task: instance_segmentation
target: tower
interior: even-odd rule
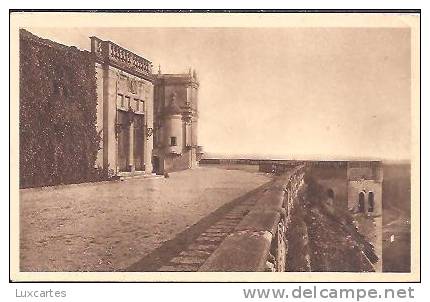
[[[169,154],[173,156],[178,156],[182,155],[183,148],[183,144],[182,117],[182,112],[180,108],[176,102],[176,91],[171,94],[169,105],[165,108],[164,113],[162,118],[164,129],[165,129],[163,137],[161,138],[165,147],[164,153]]]
[[[182,170],[197,167],[202,153],[202,149],[198,144],[197,138],[198,118],[198,92],[199,84],[196,71],[190,69],[187,73],[177,74],[162,74],[160,70],[155,76],[156,78],[154,90],[154,139],[153,162],[155,172],[159,174],[166,172]]]

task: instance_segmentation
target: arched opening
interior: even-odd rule
[[[373,212],[374,210],[374,194],[373,192],[369,192],[368,199],[368,212]]]
[[[327,190],[327,194],[328,198],[334,199],[335,195],[334,191],[332,191],[334,190],[330,188]]]
[[[359,194],[358,209],[359,212],[363,212],[364,214],[365,204],[365,196],[364,192],[360,192]]]

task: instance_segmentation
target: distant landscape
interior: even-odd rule
[[[383,192],[382,196],[383,200],[383,271],[388,272],[410,272],[410,261],[411,235],[410,224],[411,202],[411,184],[410,163],[396,163],[392,162],[384,164],[384,169]],[[390,237],[394,234],[394,241],[391,242]]]

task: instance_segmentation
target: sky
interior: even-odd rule
[[[191,67],[197,71],[200,80],[199,97],[199,143],[207,153],[235,156],[254,156],[291,159],[409,159],[411,134],[410,47],[410,31],[406,28],[60,28],[26,28],[35,34],[67,45],[73,45],[81,49],[90,49],[90,35],[112,41],[152,61],[156,73],[159,64],[163,73],[184,73]]]

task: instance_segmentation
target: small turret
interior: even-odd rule
[[[182,154],[183,143],[182,124],[182,118],[181,111],[180,107],[176,104],[176,92],[172,93],[169,105],[166,107],[164,112],[165,114],[165,128],[166,130],[164,139],[166,148],[168,153],[175,154]]]

